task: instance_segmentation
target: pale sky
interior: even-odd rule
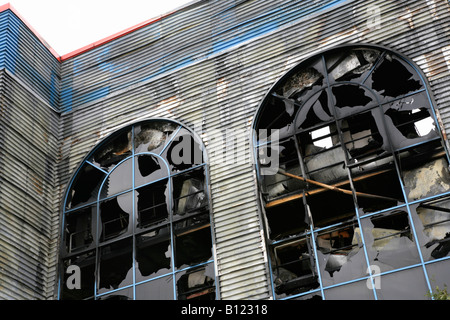
[[[66,54],[148,20],[182,7],[186,4],[196,2],[191,0],[67,0],[0,0],[0,5],[10,3],[16,10],[57,53],[61,56]]]

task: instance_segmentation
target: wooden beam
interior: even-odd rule
[[[336,191],[351,195],[352,191],[339,188],[338,187],[349,183],[349,179],[332,185],[329,185],[312,180],[301,177],[295,175],[280,171],[279,173],[284,175],[290,177],[323,187],[322,188],[313,190],[308,192],[307,195],[312,195],[324,192],[329,190]],[[280,199],[275,200],[267,203],[265,207],[268,208],[283,204],[303,197],[303,193],[299,193],[301,194],[296,194]],[[362,180],[378,175],[391,171],[390,169],[383,170],[360,176],[353,179],[354,182]],[[392,201],[399,201],[396,199],[386,197],[368,194],[357,192],[356,196],[375,198]]]

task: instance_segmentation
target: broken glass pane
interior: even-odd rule
[[[96,206],[91,206],[86,208],[85,208],[66,214],[65,238],[65,242],[66,252],[70,253],[74,251],[86,248],[94,244],[94,238],[93,233],[95,229],[96,221]]]
[[[360,49],[340,50],[326,55],[326,62],[328,73],[328,79],[331,85],[332,84],[338,81],[350,81],[358,83],[362,83],[372,69],[374,67],[380,56],[380,51],[374,49],[362,48]]]
[[[110,171],[116,165],[121,161],[130,156],[131,156],[132,152],[131,129],[127,129],[127,130],[108,140],[105,144],[100,146],[89,160],[89,161],[106,171]]]
[[[101,202],[99,207],[100,223],[101,241],[108,240],[119,236],[131,231],[131,225],[130,223],[133,211],[133,202],[132,193],[130,192]]]
[[[287,139],[289,140],[281,141],[278,145],[273,144],[269,146],[263,146],[258,148],[259,163],[263,170],[266,164],[267,159],[274,159],[278,161],[278,165],[274,163],[270,162],[268,167],[273,169],[275,174],[267,174],[262,175],[263,190],[263,194],[268,201],[283,195],[292,193],[292,192],[301,190],[305,186],[304,182],[295,178],[284,175],[283,172],[284,172],[298,176],[302,176],[298,156],[298,154],[294,139]]]
[[[204,189],[205,189],[204,182],[204,168],[200,168],[189,172],[177,175],[173,177],[173,184],[174,214],[177,215],[182,216],[205,208],[208,204],[207,198]]]
[[[319,232],[316,237],[317,252],[323,286],[327,286],[359,278],[364,276],[367,269],[364,253],[362,249],[362,240],[357,231],[358,226],[356,220]]]
[[[90,298],[94,296],[95,272],[95,250],[87,253],[81,254],[64,260],[62,266],[63,270],[61,270],[62,275],[61,292],[61,299],[66,300],[81,300]],[[78,276],[80,276],[79,288],[72,288],[72,285],[75,285]],[[67,285],[69,280],[69,288]]]
[[[312,290],[319,287],[318,278],[313,254],[313,250],[310,237],[304,237],[297,240],[284,243],[273,248],[272,259],[272,263],[275,291],[278,299],[289,295],[293,295]]]
[[[139,155],[135,157],[135,187],[137,187],[150,182],[161,179],[168,176],[168,171],[167,167],[164,162],[160,159],[154,156],[150,155]]]
[[[167,199],[169,190],[168,189],[168,180],[164,179],[137,189],[136,188],[137,204],[137,226],[140,228],[144,228],[157,223],[168,219],[168,212],[169,212]]]
[[[436,138],[438,138],[438,132],[430,113],[428,99],[425,93],[420,93],[406,97],[387,104],[383,105],[383,110],[385,117],[386,128],[390,137],[394,149],[398,149]]]
[[[424,202],[417,206],[413,206],[414,211],[412,210],[413,218],[416,214],[418,219],[415,220],[416,228],[421,245],[423,256],[426,261],[442,258],[448,256],[450,249],[450,201],[449,197],[445,197]]]
[[[256,130],[258,144],[264,143],[273,140],[271,136],[272,132],[277,132],[279,139],[290,135],[294,133],[294,127],[293,122],[298,109],[300,105],[295,104],[293,100],[286,99],[281,97],[269,96],[261,108],[263,111],[257,121],[259,130]]]
[[[359,281],[339,286],[324,290],[324,295],[326,300],[374,300],[374,295],[372,287],[367,282],[371,280],[365,280],[363,281]]]
[[[178,125],[172,122],[162,121],[153,121],[137,125],[134,128],[134,139],[135,153],[151,152],[159,154],[170,139],[172,134],[178,129]]]
[[[439,153],[436,153],[435,144],[430,143],[430,144],[418,146],[418,147],[407,150],[398,156],[400,160],[400,167],[406,193],[409,200],[416,200],[446,192],[450,189],[450,181],[449,166],[447,161],[445,158],[439,157]]]
[[[181,129],[173,140],[163,153],[162,156],[167,159],[171,172],[176,172],[185,170],[197,165],[203,164],[203,154],[202,143],[201,141],[197,141],[191,133],[185,129]]]
[[[215,300],[215,279],[214,268],[212,264],[207,264],[209,265],[193,268],[176,274],[177,294],[178,300]]]
[[[136,295],[136,300],[174,300],[173,276],[171,274],[170,276],[159,278],[140,284],[135,287]]]
[[[177,222],[174,226],[175,246],[175,265],[178,270],[188,266],[192,266],[198,264],[208,261],[212,258],[212,241],[209,220],[209,214],[199,221],[198,222],[198,217],[191,218]]]
[[[132,254],[133,244],[132,237],[114,242],[100,248],[98,277],[99,281],[98,288],[98,293],[102,293],[128,285],[133,282]]]
[[[326,89],[318,92],[313,95],[303,104],[298,112],[297,112],[295,120],[295,129],[306,129],[315,127],[319,125],[333,120],[333,113],[330,105],[329,104],[329,97]]]
[[[342,131],[342,135],[349,158],[349,164],[352,164],[360,166],[364,165],[365,170],[367,170],[385,162],[383,158],[387,156],[386,152],[388,150],[388,140],[385,133],[384,127],[381,123],[380,118],[381,115],[379,107],[369,111],[350,116],[338,122]]]
[[[395,56],[388,53],[384,57],[381,63],[377,65],[370,78],[367,84],[371,85],[372,89],[378,91],[382,98],[387,97],[393,98],[402,96],[409,93],[422,89],[423,85],[417,72],[412,69],[413,68]]]
[[[132,188],[132,163],[133,159],[131,158],[126,160],[118,166],[109,174],[104,183],[102,187],[101,194],[100,193],[101,198],[109,197],[121,192],[128,190]]]
[[[155,229],[136,236],[136,281],[140,281],[153,278],[167,273],[172,271],[171,268],[171,258],[172,254],[170,242],[170,232],[169,227],[165,226],[165,227]]]
[[[429,291],[423,271],[423,267],[418,267],[397,272],[391,273],[381,276],[379,284],[379,289],[377,289],[377,297],[381,300],[394,300],[398,299],[405,300],[422,300],[426,299],[426,295]]]
[[[405,209],[398,210],[361,219],[361,224],[368,254],[370,263],[372,265],[378,266],[380,272],[388,271],[420,263],[420,257],[412,234],[407,211]],[[361,231],[357,230],[358,234]]]
[[[99,189],[106,175],[101,171],[87,163],[85,163],[77,174],[76,178],[73,182],[71,189],[67,194],[66,209],[70,209],[74,208],[83,204],[89,203],[97,200]]]

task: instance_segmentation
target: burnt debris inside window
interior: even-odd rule
[[[61,249],[59,298],[66,299],[128,300],[151,299],[216,299],[208,186],[203,145],[193,132],[172,121],[159,119],[140,122],[120,130],[107,138],[87,156],[74,176],[67,192],[63,215],[64,219]],[[81,283],[83,290],[70,290],[70,269],[79,267],[82,273]]]
[[[255,139],[254,151],[272,271],[275,298],[301,298],[329,286],[347,285],[355,280],[368,278],[366,257],[371,264],[380,268],[381,272],[389,272],[420,263],[420,253],[428,261],[448,256],[450,252],[450,202],[446,195],[450,190],[450,181],[448,155],[428,90],[421,75],[411,63],[395,53],[380,48],[347,46],[308,59],[287,73],[273,88],[262,103],[254,123]],[[276,155],[278,167],[269,167]]]

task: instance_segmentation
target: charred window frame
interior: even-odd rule
[[[211,300],[216,299],[216,288],[208,176],[204,146],[200,139],[179,123],[165,119],[154,119],[137,123],[117,131],[102,142],[85,158],[69,184],[63,206],[58,295],[61,300],[82,299],[116,299],[121,300],[162,299],[197,299]],[[70,285],[70,266],[79,267],[79,289]]]
[[[383,299],[389,297],[390,292],[367,284],[388,278],[390,274],[410,274],[423,280],[414,289],[413,281],[398,284],[399,287],[408,285],[421,298],[432,289],[432,280],[436,275],[427,272],[428,266],[438,261],[449,259],[450,245],[450,183],[448,150],[425,78],[413,64],[398,54],[383,48],[368,46],[343,46],[307,59],[282,77],[271,89],[262,103],[253,123],[253,150],[270,260],[273,295],[275,299],[333,298],[336,290],[353,299]],[[269,166],[276,156],[278,163],[277,171]]]

